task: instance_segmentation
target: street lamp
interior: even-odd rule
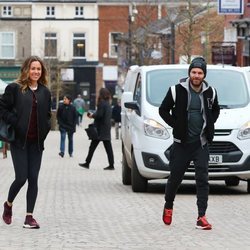
[[[171,63],[174,64],[175,64],[175,22],[177,17],[177,13],[175,13],[176,11],[175,9],[171,9],[169,14],[168,15],[170,22],[171,38],[170,44],[171,50]]]
[[[135,18],[135,17],[138,13],[138,10],[137,10],[135,5],[133,3],[132,6],[130,4],[129,8],[128,25],[128,61],[129,67],[132,63],[132,23],[134,22]]]

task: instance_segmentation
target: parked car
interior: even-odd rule
[[[121,127],[122,143],[122,181],[124,185],[132,185],[133,192],[146,192],[148,180],[168,178],[170,173],[169,164],[169,150],[173,142],[172,129],[162,119],[159,115],[158,109],[170,86],[175,85],[179,79],[188,76],[188,65],[159,65],[155,66],[132,66],[129,70],[125,82],[124,91],[122,97]],[[234,186],[238,185],[240,180],[247,181],[247,190],[250,194],[250,67],[243,68],[230,66],[216,65],[208,65],[206,79],[210,85],[216,88],[221,109],[220,115],[215,125],[215,134],[213,143],[209,147],[210,152],[209,173],[210,180],[224,180],[227,186]],[[194,179],[194,168],[191,163],[185,174],[185,179]]]

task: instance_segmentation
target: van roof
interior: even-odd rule
[[[167,64],[165,65],[156,65],[140,66],[136,65],[130,66],[130,70],[133,72],[134,71],[138,71],[136,70],[141,69],[145,71],[148,71],[160,69],[188,69],[189,65],[190,64]],[[208,64],[207,67],[207,69],[222,69],[224,68],[228,70],[229,69],[238,71],[247,70],[242,67],[238,67],[229,65],[224,65],[220,64],[218,65],[214,65]]]

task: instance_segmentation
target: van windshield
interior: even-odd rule
[[[207,75],[205,79],[210,85],[216,88],[218,95],[219,103],[222,108],[237,108],[245,106],[249,103],[249,98],[245,79],[243,73],[231,70],[219,69],[208,69]],[[147,73],[146,80],[147,78],[146,91],[147,101],[151,104],[155,106],[159,107],[167,92],[169,87],[178,83],[181,78],[187,77],[188,74],[187,69],[161,69],[159,70],[155,70]]]

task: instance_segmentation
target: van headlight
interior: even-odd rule
[[[145,135],[161,139],[168,139],[170,136],[166,128],[159,123],[154,120],[150,119],[145,119],[144,122],[144,129]]]
[[[246,139],[250,139],[250,121],[249,121],[243,125],[239,130],[238,134],[237,138],[238,136],[238,139],[242,140]]]

